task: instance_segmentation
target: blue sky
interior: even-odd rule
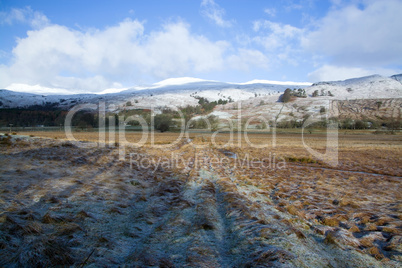
[[[309,81],[338,80],[374,74],[390,75],[402,72],[402,15],[402,0],[284,0],[280,1],[246,0],[208,0],[86,1],[65,0],[45,1],[0,0],[0,87],[20,91],[44,91],[65,93],[100,92],[106,89],[120,89],[138,85],[147,85],[172,77],[191,77],[230,82],[245,82],[255,79],[289,81]]]

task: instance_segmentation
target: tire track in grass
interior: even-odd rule
[[[234,252],[237,250],[238,255],[227,255],[230,264],[238,266],[265,267],[343,267],[346,262],[349,267],[380,267],[384,266],[369,256],[356,251],[339,246],[326,243],[323,238],[310,229],[308,224],[301,219],[286,212],[277,211],[269,197],[259,192],[258,186],[254,186],[246,183],[237,184],[230,179],[222,179],[217,174],[228,174],[227,167],[219,166],[215,169],[201,170],[199,174],[204,174],[216,185],[217,193],[223,199],[217,198],[220,207],[224,207],[220,213],[227,224],[226,233],[235,233],[234,237],[238,238],[238,245],[230,249]],[[248,247],[239,245],[247,242]],[[244,255],[239,258],[239,253]]]
[[[206,184],[210,184],[209,188],[214,188],[213,192],[215,215],[215,219],[221,232],[217,235],[209,235],[215,243],[214,244],[217,252],[219,252],[217,259],[221,267],[263,266],[282,266],[283,263],[287,263],[291,266],[288,261],[294,258],[293,254],[279,247],[265,243],[260,236],[260,231],[267,227],[265,222],[258,219],[253,213],[249,213],[249,209],[252,204],[249,200],[239,193],[236,185],[232,181],[228,182],[222,180],[218,174],[226,174],[227,170],[222,173],[222,167],[217,169],[210,165],[207,160],[206,167],[209,167],[209,172],[201,168],[199,172],[200,177]],[[217,153],[212,150],[204,150],[199,158],[206,159],[210,159],[207,157],[217,157]]]

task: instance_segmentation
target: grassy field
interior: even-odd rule
[[[402,140],[402,133],[398,132],[394,135],[384,134],[373,134],[374,132],[370,130],[338,130],[338,136],[342,142],[341,145],[348,146],[357,142],[362,145],[368,145],[372,144],[377,146],[383,143],[391,146],[395,145],[399,145]],[[246,136],[254,143],[258,144],[271,143],[266,141],[271,141],[274,136],[283,143],[291,141],[293,145],[298,144],[302,145],[302,129],[276,129],[274,134],[272,132],[268,133],[255,131],[243,133],[234,132],[233,138],[236,143],[240,137],[243,142]],[[129,142],[138,142],[144,134],[147,138],[149,144],[153,134],[156,142],[163,144],[171,143],[179,139],[181,133],[175,132],[168,132],[164,133],[156,132],[147,132],[147,135],[140,132],[126,132],[124,136]],[[68,139],[64,131],[21,131],[17,134],[56,139]],[[80,131],[72,133],[75,139],[83,141],[100,141],[99,133],[95,131],[87,132]],[[317,129],[310,133],[304,130],[303,137],[307,140],[312,140],[316,139],[321,140],[326,139],[326,131]],[[201,138],[201,140],[210,142],[213,132],[190,132],[182,135],[192,139],[197,138]],[[217,141],[227,143],[231,136],[227,133],[219,133],[217,136]],[[109,132],[104,132],[104,141],[109,142]],[[115,140],[119,140],[119,133],[117,132],[113,135]]]
[[[195,133],[179,138],[179,133],[154,133],[153,142],[150,135],[142,147],[133,146],[142,138],[141,133],[127,133],[125,141],[111,140],[109,144],[82,148],[78,141],[97,142],[99,137],[95,132],[74,132],[75,141],[67,140],[64,132],[22,132],[14,136],[1,136],[0,173],[0,266],[119,266],[195,267],[399,267],[402,262],[402,186],[402,135],[376,135],[357,132],[346,134],[340,132],[337,139],[337,166],[317,157],[317,153],[325,154],[327,147],[327,136],[319,133],[308,133],[303,137],[298,133],[278,133],[274,136],[266,133],[236,134],[232,138],[229,134]],[[121,147],[124,147],[125,160],[121,160]]]

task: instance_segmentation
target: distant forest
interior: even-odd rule
[[[64,125],[68,110],[62,110],[57,107],[57,103],[47,103],[44,105],[36,105],[25,108],[6,108],[0,109],[0,127],[7,127],[11,124],[15,127],[31,127],[46,126],[48,127]],[[209,102],[206,98],[195,96],[198,101],[199,105],[195,106],[188,106],[181,108],[182,113],[191,117],[195,115],[205,114],[211,112],[217,104],[227,104],[229,101],[221,99],[218,101]],[[90,111],[80,111],[74,114],[72,121],[72,125],[81,128],[97,128],[99,125],[99,115],[97,111],[92,110]],[[118,125],[118,116],[124,116],[137,115],[142,117],[149,123],[151,114],[149,109],[133,109],[132,110],[122,111],[117,114],[107,114],[105,120],[106,127],[109,125],[109,116],[115,116],[115,124]],[[162,110],[162,114],[167,115],[172,118],[178,118],[180,114],[168,108]]]
[[[52,109],[12,108],[7,109],[0,109],[0,127],[6,127],[11,124],[15,127],[26,127],[49,126],[58,126],[63,125],[68,111],[62,110]],[[97,118],[97,114],[93,112],[80,111],[75,114],[72,121],[72,126],[97,127],[98,122]]]

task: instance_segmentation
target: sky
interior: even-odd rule
[[[209,80],[240,83],[256,79],[265,80],[310,82],[339,80],[376,74],[388,76],[402,72],[402,0],[280,0],[276,1],[256,0],[119,0],[112,1],[78,0],[0,0],[0,88],[35,93],[89,93],[112,92],[136,86],[150,85],[165,79],[179,77],[194,77]]]

